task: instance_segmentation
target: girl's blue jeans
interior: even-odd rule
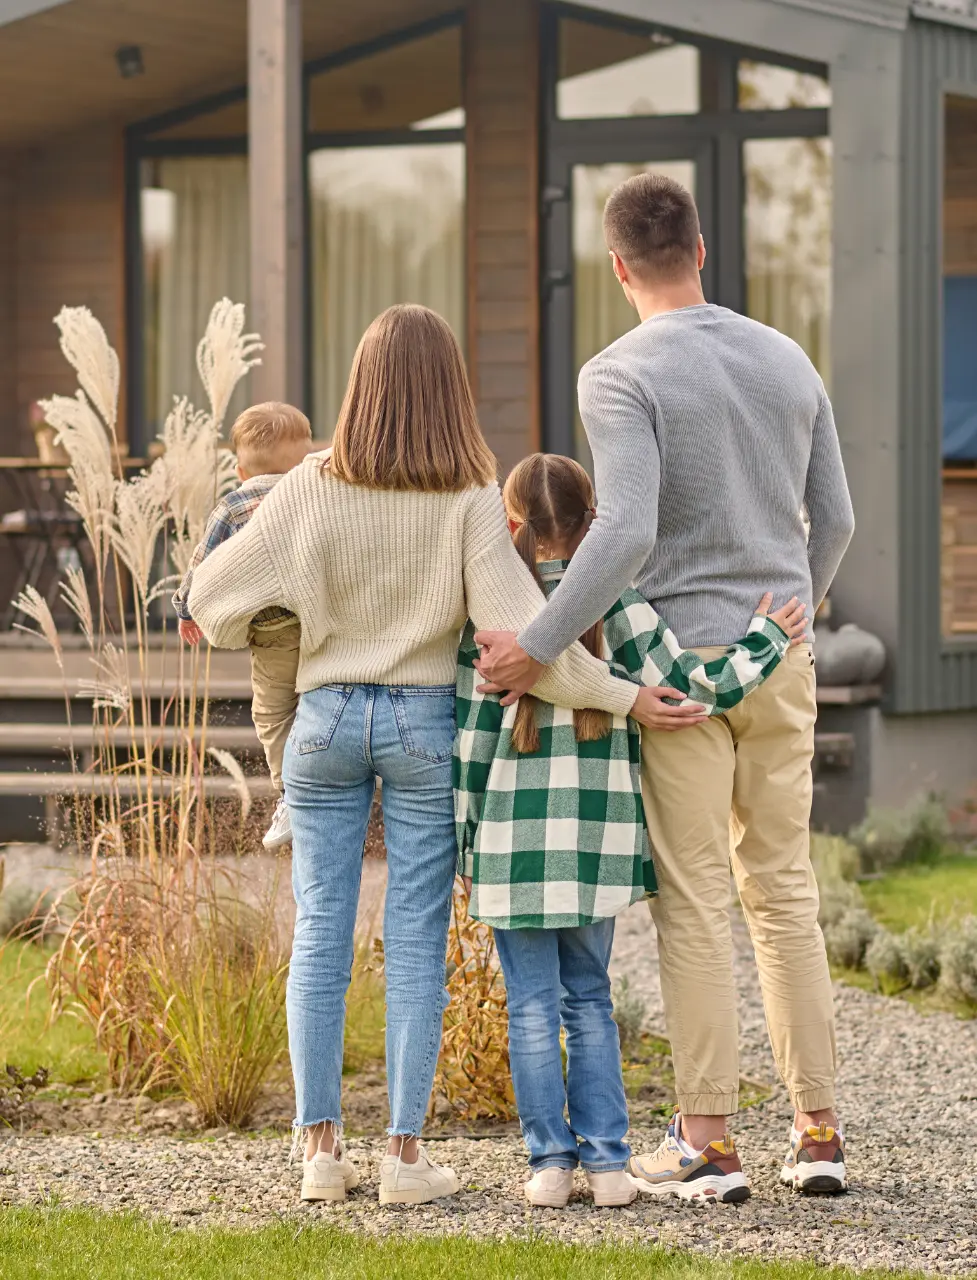
[[[614,919],[583,927],[560,929],[495,930],[495,937],[505,977],[508,997],[510,1066],[522,1130],[534,1171],[550,1167],[573,1169],[578,1163],[591,1173],[624,1169],[632,1152],[624,1139],[630,1126],[623,1082],[618,1028],[613,1020],[608,967],[614,935]],[[566,1079],[563,1070],[560,1038],[561,1023],[566,1032]]]
[[[341,1090],[346,992],[350,983],[364,844],[377,777],[381,777],[388,873],[383,930],[386,985],[386,1050],[391,1134],[418,1135],[426,1113],[439,1049],[445,1004],[445,953],[456,858],[451,767],[455,722],[454,686],[422,687],[328,685],[302,695],[285,752],[283,775],[293,834],[293,886],[297,912],[287,995],[289,1045],[296,1092],[296,1126],[341,1121]]]

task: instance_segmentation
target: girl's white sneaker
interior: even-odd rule
[[[639,1194],[639,1189],[626,1170],[614,1170],[616,1171],[587,1172],[587,1180],[593,1196],[595,1206],[602,1207],[624,1206],[633,1202]]]
[[[303,1161],[303,1178],[301,1196],[302,1201],[344,1201],[347,1192],[359,1185],[359,1176],[347,1157],[344,1149],[340,1147],[338,1156],[328,1152],[319,1151],[314,1157]]]
[[[529,1181],[524,1184],[524,1193],[527,1200],[531,1205],[547,1207],[562,1208],[566,1206],[573,1189],[574,1176],[573,1170],[557,1167],[549,1167],[536,1172]]]
[[[456,1194],[460,1189],[460,1180],[454,1170],[446,1166],[438,1166],[430,1160],[422,1146],[418,1144],[416,1162],[407,1164],[398,1156],[389,1154],[384,1157],[380,1169],[379,1203],[384,1204],[419,1204]]]

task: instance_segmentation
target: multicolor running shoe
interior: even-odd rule
[[[809,1126],[800,1132],[792,1126],[789,1150],[780,1174],[781,1181],[792,1186],[799,1191],[811,1194],[837,1194],[847,1190],[844,1135],[840,1127],[834,1128],[822,1122],[819,1126]]]
[[[679,1139],[681,1123],[680,1113],[676,1111],[668,1127],[666,1136],[658,1150],[651,1155],[631,1157],[629,1171],[643,1193],[656,1196],[675,1196],[684,1200],[726,1203],[738,1203],[747,1200],[751,1193],[731,1136],[728,1132],[722,1139],[711,1143],[700,1152],[692,1153]]]

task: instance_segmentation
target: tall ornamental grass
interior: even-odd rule
[[[247,780],[234,756],[208,746],[210,649],[183,647],[165,607],[162,635],[151,635],[151,614],[179,582],[216,500],[234,484],[235,458],[222,442],[223,419],[236,384],[257,361],[262,343],[244,330],[244,307],[224,299],[215,305],[196,352],[207,408],[177,396],[159,437],[160,456],[136,475],[127,475],[118,432],[119,361],[100,324],[86,308],[64,308],[56,319],[63,353],[77,374],[77,390],[41,403],[70,461],[68,502],[81,519],[89,550],[90,571],[68,570],[59,594],[76,618],[90,666],[89,677],[74,687],[67,677],[63,642],[47,602],[28,586],[15,603],[49,646],[63,681],[66,716],[71,724],[79,694],[91,708],[92,765],[83,771],[74,752],[65,787],[77,846],[89,854],[88,870],[54,906],[62,939],[45,974],[53,1011],[81,1018],[92,1025],[114,1088],[127,1093],[158,1085],[177,1085],[209,1123],[242,1123],[285,1046],[284,983],[288,949],[278,933],[274,907],[278,883],[228,886],[221,856],[235,852],[252,800]],[[229,778],[236,815],[209,794],[217,775]]]

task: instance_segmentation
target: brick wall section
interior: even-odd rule
[[[521,457],[539,446],[538,156],[539,118],[538,63],[538,7],[532,0],[470,0],[467,12],[465,86],[467,130],[468,357],[481,424],[505,474]]]
[[[53,393],[71,394],[76,384],[73,373],[61,352],[53,319],[63,305],[87,305],[105,327],[108,337],[124,364],[124,215],[122,130],[108,126],[23,154],[17,170],[17,338],[16,410],[22,438],[21,452],[34,452],[27,420],[30,402]],[[126,421],[122,404],[119,422]]]

